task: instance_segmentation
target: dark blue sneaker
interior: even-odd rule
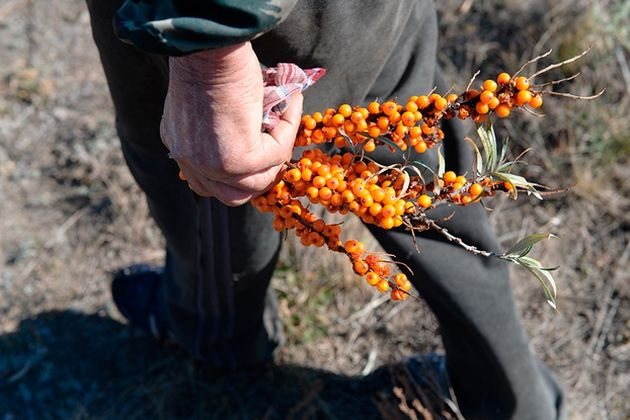
[[[114,274],[111,287],[113,299],[119,311],[128,320],[130,325],[161,340],[167,337],[166,323],[159,307],[158,300],[161,282],[162,269],[143,264],[138,264],[120,270]]]

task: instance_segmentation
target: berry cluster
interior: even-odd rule
[[[439,127],[440,120],[458,117],[462,119],[471,118],[478,123],[484,122],[492,112],[502,118],[507,117],[513,108],[527,106],[533,110],[542,105],[542,92],[531,91],[528,79],[524,77],[511,78],[507,73],[501,73],[495,80],[484,80],[480,90],[468,89],[462,95],[450,94],[443,96],[436,93],[410,97],[404,105],[391,100],[380,103],[374,100],[367,107],[344,105],[303,116],[295,147],[333,142],[338,149],[346,148],[354,151],[330,155],[318,149],[306,149],[299,160],[288,163],[281,180],[265,193],[253,200],[253,205],[262,212],[272,212],[276,215],[272,226],[278,231],[293,230],[303,246],[325,246],[332,251],[343,253],[350,259],[354,271],[380,292],[390,292],[392,300],[405,300],[412,285],[404,273],[391,271],[391,261],[383,260],[376,254],[366,252],[364,244],[353,239],[341,243],[341,227],[337,224],[327,224],[308,209],[312,205],[322,205],[329,213],[356,214],[363,222],[388,229],[404,226],[410,229],[422,230],[421,222],[426,211],[440,204],[467,205],[500,191],[510,191],[515,187],[508,182],[487,176],[469,179],[463,174],[447,171],[426,184],[420,176],[411,176],[404,166],[383,167],[368,158],[369,154],[379,146],[386,145],[393,150],[395,145],[403,151],[413,148],[417,153],[423,153],[443,139],[444,133]]]
[[[508,117],[513,108],[526,106],[530,109],[536,109],[543,105],[542,92],[531,90],[529,80],[523,76],[512,78],[506,73],[500,73],[495,80],[485,80],[479,89],[469,89],[460,95],[450,94],[443,96],[435,92],[428,95],[413,96],[403,105],[391,100],[380,103],[374,100],[365,107],[344,104],[335,109],[330,107],[323,112],[304,115],[295,145],[302,146],[332,142],[339,148],[361,145],[362,150],[369,153],[375,150],[378,145],[383,144],[382,138],[387,138],[405,152],[411,146],[417,153],[423,153],[444,138],[444,133],[439,127],[439,122],[443,119],[450,119],[457,116],[461,119],[471,118],[477,123],[483,123],[492,112],[502,119]]]

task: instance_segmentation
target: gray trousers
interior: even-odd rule
[[[267,290],[277,259],[281,236],[272,229],[270,216],[259,213],[249,205],[230,209],[214,199],[196,197],[178,177],[178,169],[160,140],[159,125],[168,82],[167,58],[146,53],[118,41],[112,30],[112,16],[123,0],[87,0],[95,39],[116,110],[116,123],[127,164],[148,200],[151,213],[167,240],[167,257],[161,297],[171,333],[198,358],[214,366],[231,368],[252,366],[269,360],[281,336],[281,327],[268,312]],[[413,285],[437,316],[446,353],[448,372],[461,409],[467,418],[492,419],[552,419],[562,417],[563,391],[544,367],[533,358],[513,301],[506,265],[494,260],[475,256],[429,232],[417,238],[422,252],[417,254],[409,234],[398,231],[384,231],[369,227],[384,248],[413,268]],[[437,85],[444,92],[436,62],[436,17],[432,1],[384,1],[346,0],[342,2],[302,1],[278,28],[252,42],[262,63],[293,62],[303,67],[325,66],[329,74],[305,94],[305,113],[346,102],[357,104],[375,98],[406,97],[427,92]],[[481,206],[474,205],[459,209],[444,226],[470,244],[494,251],[499,247]],[[443,126],[446,136],[444,149],[448,168],[463,173],[470,169],[471,157],[459,125],[451,122]],[[429,165],[435,166],[435,154],[427,153],[421,157]],[[388,153],[381,160],[393,159]]]

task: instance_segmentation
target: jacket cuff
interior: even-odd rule
[[[206,49],[225,47],[250,40],[274,28],[287,17],[297,0],[227,0],[201,1],[166,0],[126,0],[114,17],[114,27],[117,35],[121,40],[147,52],[175,56],[183,55]]]

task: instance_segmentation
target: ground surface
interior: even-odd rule
[[[420,303],[392,305],[359,285],[342,261],[317,250],[300,251],[289,241],[274,281],[289,340],[278,356],[279,366],[249,375],[222,375],[205,370],[174,349],[158,347],[149,339],[130,331],[112,306],[107,288],[111,270],[138,261],[161,263],[162,241],[128,172],[116,143],[110,99],[90,34],[88,15],[82,1],[36,2],[32,0],[4,0],[0,5],[0,352],[0,418],[121,418],[214,416],[252,418],[305,417],[402,416],[394,389],[398,385],[409,399],[431,396],[397,361],[414,354],[441,350],[434,319]],[[439,2],[442,36],[440,58],[448,78],[462,90],[469,76],[481,67],[482,77],[515,69],[529,58],[553,47],[555,60],[564,59],[592,45],[593,51],[576,69],[583,77],[567,85],[573,93],[590,94],[605,87],[607,93],[595,102],[549,101],[544,120],[525,115],[508,120],[501,131],[514,139],[515,152],[529,145],[535,147],[524,173],[533,180],[558,187],[573,186],[570,192],[544,202],[496,200],[491,220],[506,245],[527,232],[552,231],[561,237],[545,244],[537,254],[548,265],[558,264],[559,314],[546,307],[534,280],[515,269],[514,288],[534,352],[548,364],[568,390],[571,419],[627,419],[630,412],[630,181],[629,157],[630,37],[626,23],[630,17],[630,6],[622,1],[535,2],[450,0]],[[316,273],[308,270],[312,258],[326,262]],[[428,398],[421,403],[434,410],[447,410]],[[355,234],[370,241],[368,234],[355,223]]]

